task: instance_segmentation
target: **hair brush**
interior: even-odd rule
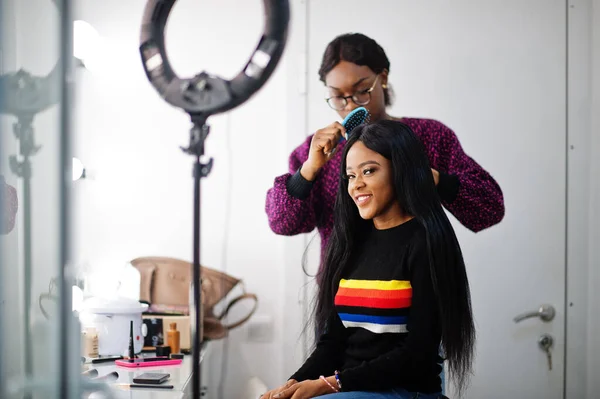
[[[346,116],[343,121],[342,124],[346,130],[345,140],[347,140],[350,134],[353,129],[361,124],[369,122],[370,116],[368,110],[364,107],[360,107],[355,109]]]

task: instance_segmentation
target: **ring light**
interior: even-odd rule
[[[143,16],[140,44],[140,52],[144,69],[149,80],[161,96],[170,104],[184,110],[190,114],[198,114],[206,117],[232,109],[246,101],[263,86],[271,75],[279,61],[286,43],[289,17],[289,4],[287,0],[263,0],[266,20],[263,33],[253,54],[235,78],[228,80],[203,72],[191,78],[181,78],[175,74],[168,59],[165,47],[164,32],[168,17],[177,0],[148,0]]]

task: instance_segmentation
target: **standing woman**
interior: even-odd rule
[[[366,106],[371,116],[369,121],[398,120],[410,127],[424,145],[439,196],[444,207],[448,210],[466,227],[475,232],[483,230],[500,222],[504,215],[504,205],[502,192],[496,181],[478,164],[464,152],[454,132],[442,123],[435,120],[410,117],[393,117],[387,114],[386,108],[391,105],[391,97],[388,81],[390,63],[383,49],[372,39],[362,34],[343,34],[330,42],[324,53],[319,74],[329,93],[327,103],[342,118],[359,106]],[[271,229],[277,234],[290,236],[310,232],[317,228],[321,237],[322,257],[333,226],[333,206],[338,187],[339,173],[345,141],[338,144],[345,130],[340,123],[336,122],[319,130],[293,151],[289,158],[289,172],[276,178],[273,187],[267,192],[266,209]]]

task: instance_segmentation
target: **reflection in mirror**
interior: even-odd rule
[[[70,304],[67,312],[61,312],[62,305],[71,298],[71,292],[62,289],[64,272],[67,257],[65,204],[67,200],[65,174],[72,166],[66,163],[68,150],[66,104],[69,81],[66,77],[72,58],[72,53],[65,53],[70,47],[69,3],[47,0],[9,1],[0,2],[1,27],[0,126],[2,144],[0,148],[0,166],[2,201],[3,234],[0,238],[1,298],[0,325],[1,365],[0,396],[8,398],[33,398],[66,396],[68,386],[61,383],[72,360],[62,340],[78,341]]]

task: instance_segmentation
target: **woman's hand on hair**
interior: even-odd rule
[[[431,168],[433,174],[434,180],[435,185],[437,186],[439,182],[439,177],[440,175],[438,171],[432,168],[432,170]]]
[[[297,383],[297,381],[293,379],[290,379],[283,385],[279,387],[269,391],[261,395],[259,399],[271,399],[276,398],[276,395]]]
[[[309,181],[313,181],[319,171],[334,155],[341,138],[345,135],[346,132],[344,127],[339,122],[335,122],[330,125],[317,131],[313,137],[310,146],[308,159],[304,163],[300,172],[303,177]]]
[[[311,399],[325,394],[334,393],[330,387],[324,382],[320,380],[306,380],[299,383],[296,383],[287,388],[274,396],[273,399]]]

